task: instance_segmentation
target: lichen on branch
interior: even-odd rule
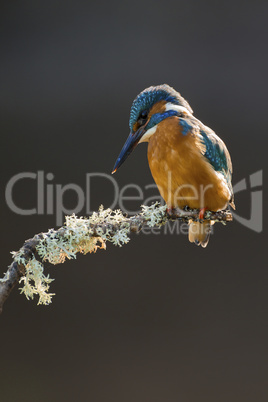
[[[62,263],[67,259],[75,259],[77,253],[85,254],[95,252],[99,249],[106,249],[106,241],[120,247],[129,242],[131,232],[139,232],[144,225],[160,227],[169,221],[178,219],[184,221],[197,220],[199,216],[199,210],[192,210],[187,207],[183,210],[177,209],[168,212],[167,207],[156,202],[150,206],[143,206],[140,213],[131,217],[126,216],[119,210],[104,209],[102,205],[98,212],[94,212],[91,216],[86,218],[73,215],[66,217],[65,225],[57,230],[51,229],[45,233],[41,233],[26,241],[18,252],[12,252],[13,260],[3,279],[0,279],[0,312],[5,301],[13,288],[18,282],[22,284],[21,291],[29,299],[33,299],[36,294],[39,298],[37,303],[46,305],[51,303],[54,293],[49,293],[50,283],[54,280],[44,274],[44,263],[47,262],[55,265]],[[216,212],[206,211],[204,218],[224,223],[232,220],[232,214],[229,210]]]

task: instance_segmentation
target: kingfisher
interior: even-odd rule
[[[173,88],[166,84],[148,87],[136,96],[132,104],[129,121],[130,133],[119,155],[112,172],[115,173],[139,143],[148,142],[148,160],[151,173],[162,197],[166,202],[168,211],[178,208],[182,209],[186,207],[199,210],[199,219],[195,221],[189,220],[189,241],[203,247],[207,246],[213,222],[208,219],[204,220],[205,210],[216,211],[226,209],[230,204],[235,209],[233,190],[231,182],[232,176],[232,165],[230,155],[224,142],[208,127],[195,117],[189,103]]]

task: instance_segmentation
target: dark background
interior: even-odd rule
[[[54,173],[53,185],[75,183],[84,188],[86,172],[110,173],[116,158],[128,134],[128,115],[133,98],[147,86],[165,83],[172,85],[189,101],[197,117],[216,131],[228,145],[234,165],[234,184],[267,165],[267,2],[154,1],[90,2],[29,1],[1,3],[0,21],[1,39],[0,93],[1,127],[1,268],[3,273],[11,261],[10,251],[19,249],[26,239],[55,225],[55,216],[18,216],[6,206],[4,189],[9,179],[17,173],[42,171]],[[37,306],[35,301],[29,301],[15,289],[6,303],[0,325],[0,401],[60,401],[129,402],[152,401],[260,402],[268,400],[268,277],[265,232],[256,233],[235,222],[226,226],[216,225],[215,233],[206,249],[194,247],[184,235],[135,235],[129,244],[120,249],[109,244],[107,250],[93,255],[81,256],[60,266],[47,266],[46,270],[55,280],[50,289],[56,293],[51,306]],[[142,144],[115,175],[120,187],[130,182],[143,186],[153,183],[146,158],[146,146]],[[33,208],[36,198],[34,183],[30,180],[17,187],[14,198],[20,207]],[[92,197],[92,208],[96,209],[102,203],[108,207],[111,194],[109,183],[95,180]],[[245,191],[236,196],[237,214],[246,217],[250,216],[250,193]],[[70,209],[77,203],[70,191],[64,200]]]

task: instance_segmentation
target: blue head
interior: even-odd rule
[[[153,106],[159,102],[163,101],[166,103],[168,103],[186,108],[191,114],[193,112],[190,106],[186,100],[174,89],[166,84],[156,86],[152,86],[142,91],[134,100],[131,107],[129,123],[130,130],[133,130],[133,127],[140,117],[140,115],[143,111],[147,111],[148,115]]]
[[[187,101],[176,91],[171,87],[165,84],[164,85],[152,86],[142,91],[134,100],[131,108],[129,121],[130,133],[128,138],[122,149],[116,162],[112,174],[116,171],[126,159],[136,146],[140,142],[148,141],[149,137],[155,132],[157,124],[169,117],[176,116],[181,116],[185,113],[191,114],[193,112]]]

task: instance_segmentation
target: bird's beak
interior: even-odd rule
[[[131,131],[117,159],[113,169],[112,174],[116,172],[118,169],[120,167],[137,145],[139,141],[145,132],[145,129],[146,125],[145,125],[141,127],[135,132]]]

